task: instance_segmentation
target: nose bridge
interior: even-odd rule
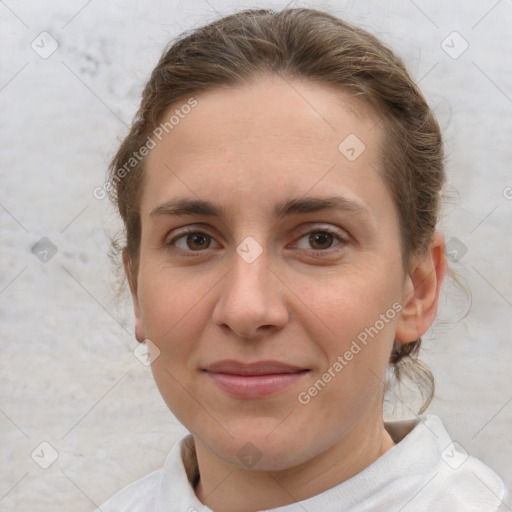
[[[257,334],[260,327],[267,326],[282,326],[286,322],[287,312],[276,286],[278,282],[269,267],[269,251],[253,239],[247,237],[237,246],[230,262],[232,266],[223,284],[221,294],[217,301],[213,315],[213,319],[217,325],[227,326],[239,336],[247,339],[253,337]]]
[[[255,305],[264,300],[269,292],[269,264],[268,251],[251,237],[247,237],[236,247],[236,251],[232,259],[232,268],[228,281],[228,286],[226,291],[231,295],[239,299],[250,298]]]
[[[271,271],[267,268],[270,263],[269,259],[268,238],[264,228],[264,219],[261,219],[257,206],[250,197],[244,197],[245,211],[244,217],[239,215],[237,225],[235,231],[235,235],[239,241],[235,248],[231,263],[232,267],[229,278],[232,286],[239,288],[236,292],[244,294],[248,292],[252,287],[255,291],[259,287],[263,287],[260,291],[266,286],[268,279],[267,273]]]

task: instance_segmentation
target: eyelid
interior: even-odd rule
[[[165,241],[165,245],[169,245],[174,244],[177,240],[186,235],[193,233],[200,233],[208,235],[211,239],[216,241],[215,237],[211,234],[209,229],[206,225],[200,224],[195,224],[193,225],[188,225],[173,231],[178,231],[176,234],[175,232],[173,236],[169,241],[166,237]]]
[[[299,230],[303,234],[300,236],[313,232],[327,232],[347,241],[348,241],[349,237],[347,232],[341,228],[336,227],[329,224],[314,223],[310,223]]]

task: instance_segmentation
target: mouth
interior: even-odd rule
[[[225,393],[235,398],[252,399],[265,397],[279,392],[291,386],[297,382],[310,371],[309,369],[276,361],[263,361],[252,363],[245,363],[233,360],[225,360],[214,363],[203,370],[210,379]]]

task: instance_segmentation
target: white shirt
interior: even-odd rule
[[[458,443],[453,443],[439,418],[433,415],[424,415],[415,420],[385,423],[386,428],[396,444],[369,466],[351,478],[317,495],[303,501],[273,509],[272,512],[428,512],[501,512],[512,510],[512,502],[503,482],[491,469],[478,460],[468,455]],[[210,508],[202,504],[195,495],[192,482],[197,469],[192,435],[187,435],[177,442],[168,455],[163,468],[153,472],[122,489],[100,507],[96,512],[211,512]]]

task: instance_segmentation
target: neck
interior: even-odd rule
[[[214,456],[200,441],[196,439],[196,450],[200,473],[200,480],[195,489],[196,495],[200,501],[216,512],[251,512],[279,507],[304,500],[321,493],[335,486],[357,474],[394,446],[393,441],[388,433],[380,415],[380,420],[364,427],[360,422],[328,450],[297,466],[277,471],[268,471],[241,469]]]

